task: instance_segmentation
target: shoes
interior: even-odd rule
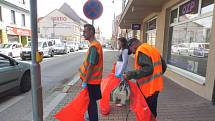
[[[121,103],[115,105],[118,107],[122,107],[123,105],[124,104],[119,104]]]
[[[106,112],[102,111],[101,113],[104,117],[105,116],[109,115],[110,112]]]
[[[89,121],[89,116],[87,112],[85,115],[85,120],[88,121]]]

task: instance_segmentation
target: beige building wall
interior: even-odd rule
[[[211,65],[207,67],[207,72],[204,85],[197,83],[193,80],[187,78],[180,74],[176,73],[169,68],[167,70],[165,74],[165,76],[166,76],[171,79],[175,82],[184,87],[205,98],[209,100],[212,100],[212,96],[214,84],[215,76],[215,62],[214,64],[215,56],[215,34],[210,34],[212,35],[210,38],[210,51],[208,59],[208,65]],[[157,25],[156,46],[159,50],[165,59],[167,56],[167,52],[168,48],[167,47],[169,38],[168,37],[168,30],[169,26],[168,22],[169,18],[169,12],[171,8],[180,3],[184,1],[185,0],[171,0],[165,4],[162,8],[162,10],[158,13],[152,13],[146,17],[143,21],[142,26],[143,24],[143,30],[141,31],[142,37],[142,39],[144,39],[145,33],[144,29],[145,27],[145,22],[146,22],[154,17],[157,17]],[[212,29],[212,33],[215,33],[215,17],[213,19]],[[214,10],[213,16],[215,16],[215,9]]]

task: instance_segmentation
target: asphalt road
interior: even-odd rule
[[[85,55],[85,51],[78,51],[80,52],[76,52],[65,55],[56,55],[55,57],[51,58],[45,58],[41,65],[42,89],[43,87],[43,107],[45,107],[52,99],[57,93],[55,92],[61,91],[65,83],[69,82],[74,75],[77,74],[78,69],[83,60]],[[8,92],[7,96],[1,97],[0,102],[0,121],[30,121],[32,118],[32,100],[31,91],[28,92],[23,94],[18,91],[16,88]],[[26,62],[30,62],[30,60]]]

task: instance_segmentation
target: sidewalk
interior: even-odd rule
[[[197,95],[196,95],[192,92],[178,85],[172,81],[164,77],[165,81],[165,85],[164,90],[159,96],[158,105],[158,115],[157,120],[160,121],[215,121],[215,106],[213,106],[211,102]],[[111,113],[107,116],[105,116],[99,115],[99,121],[126,121],[126,117],[128,112],[129,106],[123,107],[115,107],[113,103],[111,106]],[[76,84],[71,87],[69,91],[65,97],[55,108],[49,115],[46,119],[46,121],[58,121],[53,118],[54,114],[58,111],[72,99],[80,90],[80,82],[77,82]],[[112,65],[110,60],[110,62],[106,60],[105,64],[104,75],[105,76],[110,72],[111,68],[111,66],[106,66],[108,65]],[[128,116],[128,121],[135,121],[135,117],[133,113],[134,112],[130,112]]]

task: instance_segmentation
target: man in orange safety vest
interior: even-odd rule
[[[162,58],[158,50],[150,45],[146,43],[142,43],[138,40],[135,38],[133,38],[128,41],[129,50],[134,54],[135,54],[134,67],[135,65],[134,70],[129,71],[124,74],[123,75],[123,76],[126,80],[135,79],[138,86],[142,94],[145,98],[148,105],[151,111],[155,118],[156,118],[157,114],[157,105],[158,95],[161,90],[162,92],[163,86],[163,80],[162,76],[166,69],[166,64],[164,60]]]
[[[95,39],[95,29],[93,25],[89,24],[85,24],[84,27],[83,34],[85,39],[89,41],[90,45],[90,46],[87,52],[86,57],[83,63],[80,67],[79,70],[80,74],[80,78],[82,81],[82,86],[83,88],[87,87],[89,95],[90,101],[88,107],[89,120],[92,121],[98,121],[98,115],[97,100],[101,99],[101,93],[100,84],[102,79],[103,67],[103,52],[101,44]]]

